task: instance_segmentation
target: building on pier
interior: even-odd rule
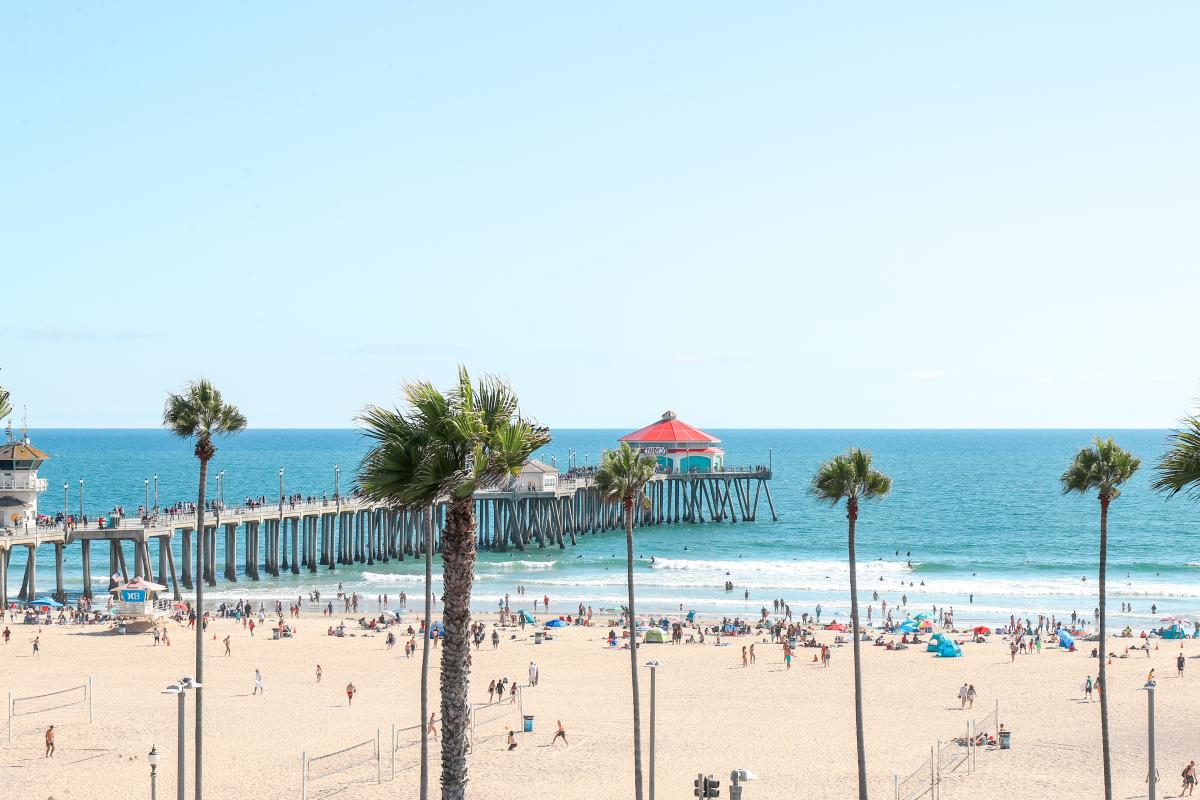
[[[47,481],[38,477],[38,468],[51,457],[31,445],[26,431],[19,440],[14,438],[10,422],[8,430],[8,441],[0,447],[0,511],[3,515],[3,528],[32,529],[37,525],[38,494],[47,490]]]
[[[720,448],[721,440],[678,419],[675,411],[664,412],[659,421],[620,438],[621,442],[628,443],[631,447],[656,456],[659,467],[676,473],[721,471],[724,467],[724,451]]]

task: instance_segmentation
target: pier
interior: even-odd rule
[[[323,500],[208,509],[203,518],[204,575],[197,575],[192,561],[197,533],[196,512],[151,515],[143,519],[123,518],[114,526],[36,527],[25,526],[0,537],[0,604],[9,603],[8,572],[13,553],[25,548],[27,559],[17,598],[30,601],[38,596],[37,551],[43,545],[54,548],[54,599],[67,602],[63,566],[67,548],[79,547],[83,576],[80,594],[92,598],[93,556],[105,558],[109,587],[115,585],[113,575],[125,580],[138,576],[168,585],[177,601],[198,579],[215,588],[219,581],[260,580],[265,576],[336,571],[339,566],[397,562],[422,554],[432,518],[434,551],[438,551],[448,502],[442,501],[429,508],[407,510],[351,496]],[[572,545],[582,536],[623,528],[621,504],[603,500],[589,478],[564,478],[538,484],[520,483],[474,494],[479,549],[499,552]],[[657,473],[646,489],[650,504],[637,510],[635,525],[640,526],[756,521],[761,501],[766,503],[773,521],[778,519],[770,492],[770,467],[746,469]]]

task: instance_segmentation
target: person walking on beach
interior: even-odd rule
[[[1181,791],[1179,796],[1182,797],[1186,795],[1191,796],[1197,782],[1197,773],[1195,761],[1192,759],[1182,772],[1183,783]]]
[[[507,750],[510,751],[514,750],[517,746],[513,730],[509,729],[507,733]]]
[[[427,727],[428,734],[431,736],[436,737],[438,734],[436,726],[436,714],[431,712]],[[511,737],[511,730],[510,735]]]
[[[348,706],[352,706],[353,698],[356,692],[356,688],[352,682],[347,684],[345,691],[347,695],[348,701]]]
[[[975,687],[971,683],[968,687],[967,695],[966,699],[967,703],[967,708],[969,709],[973,708],[973,703],[977,695]]]
[[[793,654],[792,649],[789,643],[785,641],[783,648],[785,663],[785,669],[789,671],[791,667]]]
[[[968,688],[968,684],[964,682],[964,683],[960,688],[958,694],[960,701],[960,710],[965,710],[969,691]]]
[[[32,652],[33,656],[38,656],[40,652],[40,637],[35,636],[35,637],[32,643]]]
[[[1092,701],[1093,685],[1092,679],[1089,674],[1086,678],[1084,686],[1084,700],[1088,702]]]
[[[224,656],[231,656],[230,637],[228,634],[223,640],[225,651]]]
[[[55,738],[54,725],[50,725],[45,734],[45,757],[48,758],[53,757],[55,750]]]
[[[255,670],[254,683],[254,687],[252,692],[252,696],[264,693],[261,671],[257,667]]]
[[[6,626],[3,631],[2,636],[4,645],[7,645],[11,636],[11,630]]]
[[[752,643],[749,648],[749,658],[750,664],[755,664],[755,655],[754,644]]]
[[[1184,676],[1185,662],[1186,664],[1184,655],[1181,652],[1177,657],[1176,661],[1177,669],[1177,673],[1178,677],[1182,678]]]
[[[316,668],[316,683],[318,684],[322,681],[323,671],[321,665],[317,663]]]
[[[742,646],[742,662],[743,668],[748,667],[748,650],[747,646]]]
[[[496,682],[494,678],[490,683],[488,688],[489,696],[489,704],[493,702],[496,689]]]
[[[500,642],[500,637],[498,631],[493,630],[491,637],[492,644],[493,650],[497,650]]]
[[[569,746],[564,728],[560,719],[557,722],[557,731],[552,739],[551,746],[552,746],[561,738],[565,745]]]
[[[529,667],[528,673],[530,686],[537,686],[538,682],[539,672],[538,668],[535,662],[531,661]],[[514,685],[514,691],[515,689],[515,683]]]

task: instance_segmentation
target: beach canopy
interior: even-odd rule
[[[1074,644],[1074,639],[1065,629],[1059,628],[1057,634],[1060,645],[1065,649],[1070,649]]]
[[[548,621],[545,625],[545,627],[550,628],[555,628],[566,627],[567,623],[561,619],[556,618]]]
[[[973,633],[978,635],[989,634],[993,633],[989,627],[980,625],[982,626],[977,626],[973,629]]]
[[[938,655],[943,658],[952,657],[962,657],[961,648],[949,638],[943,637],[940,642],[938,648]]]
[[[533,624],[537,622],[532,615],[528,612],[524,610],[521,610],[518,612],[522,621],[528,624]]]
[[[44,606],[48,607],[61,608],[62,604],[50,598],[40,598],[27,604],[33,606]]]
[[[664,641],[662,632],[655,628],[653,628],[646,631],[644,636],[643,643],[663,643]]]

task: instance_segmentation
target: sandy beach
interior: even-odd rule
[[[392,778],[391,728],[417,724],[420,657],[404,658],[403,638],[390,652],[382,634],[328,637],[330,620],[306,605],[295,638],[279,640],[251,633],[233,620],[217,619],[210,625],[206,683],[206,790],[214,798],[299,798],[301,753],[328,753],[382,735],[381,785],[369,747],[315,769],[367,762],[309,784],[309,797],[417,797],[416,731],[403,732]],[[1085,652],[1068,653],[1052,647],[1010,663],[1007,644],[995,637],[988,644],[967,644],[962,659],[940,659],[918,647],[899,652],[864,646],[868,764],[873,797],[893,797],[895,773],[906,774],[927,763],[931,745],[963,734],[970,719],[982,719],[999,704],[1000,721],[1013,731],[1013,750],[978,750],[976,772],[949,774],[942,788],[945,797],[1014,798],[1069,791],[1084,798],[1100,795],[1098,702],[1082,702],[1082,683],[1098,666]],[[658,659],[658,797],[689,796],[696,772],[713,773],[726,786],[733,767],[755,772],[746,798],[844,798],[854,791],[851,647],[835,646],[828,670],[810,661],[815,650],[800,649],[790,672],[784,669],[781,646],[762,642],[762,636],[725,638],[727,644],[644,645],[640,660]],[[155,743],[163,756],[159,769],[159,796],[173,796],[175,784],[175,701],[158,690],[192,670],[193,644],[185,628],[172,629],[172,646],[154,646],[151,634],[117,636],[100,627],[9,625],[12,640],[0,649],[0,691],[24,695],[95,681],[94,723],[78,708],[16,718],[12,743],[0,745],[5,797],[71,799],[79,797],[148,798],[147,751]],[[479,711],[469,795],[494,800],[535,797],[620,798],[633,795],[627,652],[604,647],[607,626],[559,629],[551,641],[533,644],[532,629],[504,629],[498,650],[488,640],[473,656],[472,699],[486,703],[488,682],[505,676],[525,684],[531,659],[539,665],[539,685],[522,691],[524,711],[536,716],[536,732],[519,736],[515,752],[504,746],[508,727],[520,732],[518,706],[504,703]],[[1139,691],[1150,668],[1158,670],[1158,760],[1167,792],[1178,794],[1178,773],[1196,753],[1188,723],[1200,710],[1200,698],[1187,684],[1200,679],[1200,646],[1189,640],[1181,651],[1189,657],[1186,678],[1175,677],[1179,643],[1163,641],[1147,655],[1116,658],[1110,671],[1115,780],[1119,798],[1145,792],[1145,692]],[[53,759],[43,758],[43,733],[48,724],[56,724],[59,750]],[[974,710],[960,711],[957,690],[966,681],[979,691]],[[741,667],[741,645],[756,642],[757,664]],[[550,745],[557,719],[563,722],[570,745]],[[648,725],[649,679],[643,672],[643,724]],[[255,668],[262,672],[265,692],[252,695]],[[359,691],[349,708],[344,689],[352,681]],[[31,642],[40,634],[41,653],[33,657]],[[1118,654],[1133,640],[1112,640]],[[230,635],[232,655],[224,656],[224,636]],[[435,661],[431,705],[437,707]],[[491,629],[496,616],[479,615]]]

